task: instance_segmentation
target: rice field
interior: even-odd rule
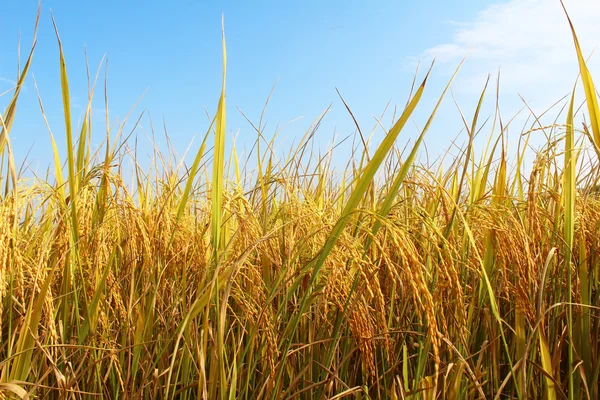
[[[156,153],[150,171],[128,150],[129,134],[121,125],[107,133],[100,151],[91,151],[92,89],[82,125],[72,121],[65,54],[59,49],[65,132],[49,127],[55,161],[47,176],[24,180],[11,148],[10,133],[21,88],[35,54],[32,47],[1,119],[0,282],[0,398],[217,399],[597,399],[600,395],[600,241],[600,110],[596,91],[573,28],[573,42],[587,103],[579,109],[572,95],[552,126],[541,126],[534,117],[516,146],[508,147],[504,121],[497,113],[483,151],[473,141],[482,124],[479,113],[482,102],[495,96],[492,82],[484,87],[472,120],[465,119],[466,145],[451,162],[430,165],[419,161],[419,151],[440,103],[448,96],[451,80],[416,141],[404,149],[398,140],[422,98],[430,72],[418,74],[408,102],[374,152],[366,149],[367,138],[358,130],[351,160],[344,169],[334,168],[335,149],[320,154],[314,142],[321,115],[287,156],[277,156],[262,132],[263,121],[256,122],[257,140],[252,154],[241,160],[234,151],[226,154],[226,49],[223,37],[223,84],[215,116],[189,166],[169,154]],[[527,166],[524,156],[530,136],[543,130],[548,140]],[[66,136],[65,157],[54,141],[56,134]],[[91,87],[102,96],[102,79],[91,78]],[[134,163],[133,175],[124,170],[127,163]],[[582,128],[574,123],[584,113]]]

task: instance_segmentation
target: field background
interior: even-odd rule
[[[417,160],[419,149],[442,100],[448,101],[451,79],[414,144],[399,148],[396,142],[419,104],[432,71],[418,70],[408,101],[374,151],[368,151],[369,134],[357,128],[347,166],[334,168],[335,146],[325,150],[314,144],[320,116],[297,144],[282,156],[275,153],[275,139],[265,139],[262,119],[253,123],[258,137],[251,154],[241,159],[234,150],[226,153],[226,43],[223,37],[223,80],[217,110],[202,141],[193,147],[193,162],[185,163],[173,153],[154,151],[149,167],[135,156],[135,144],[122,124],[107,132],[99,150],[91,146],[92,119],[109,118],[93,111],[92,98],[104,95],[102,74],[90,74],[90,89],[85,116],[79,125],[72,120],[67,68],[61,45],[59,49],[66,150],[59,148],[49,123],[54,165],[45,176],[23,179],[24,167],[15,164],[10,133],[21,89],[34,55],[35,43],[20,70],[18,82],[1,120],[0,283],[0,396],[68,398],[375,398],[412,399],[457,398],[597,398],[600,372],[599,249],[600,210],[598,160],[600,153],[600,112],[596,91],[574,31],[573,40],[581,73],[577,83],[584,90],[586,104],[578,104],[572,95],[547,112],[557,115],[554,124],[542,125],[534,112],[516,147],[508,148],[505,132],[511,123],[498,112],[485,122],[480,115],[482,102],[498,95],[494,78],[487,81],[469,118],[463,115],[467,144],[451,159],[429,164]],[[547,139],[528,166],[523,161],[530,136],[542,132]],[[486,136],[481,150],[473,146],[476,136]],[[46,116],[42,97],[39,111]],[[123,169],[133,163],[133,173]]]

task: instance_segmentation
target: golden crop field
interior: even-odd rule
[[[597,399],[600,395],[600,189],[600,109],[596,90],[572,26],[580,73],[577,85],[584,88],[586,103],[579,110],[573,94],[553,125],[543,126],[535,119],[521,135],[519,149],[506,146],[505,121],[497,114],[483,150],[472,143],[481,125],[479,112],[483,99],[496,96],[492,83],[483,88],[473,119],[465,120],[467,144],[451,162],[429,165],[417,161],[421,144],[453,80],[447,86],[416,141],[403,150],[397,142],[418,104],[434,69],[416,81],[408,102],[374,152],[367,150],[362,132],[357,135],[351,160],[341,172],[332,165],[335,149],[320,154],[313,140],[320,119],[284,157],[277,156],[262,134],[262,121],[256,125],[255,171],[249,173],[235,151],[226,154],[226,50],[223,36],[223,82],[217,110],[190,166],[168,154],[157,154],[149,171],[127,149],[129,137],[122,124],[107,133],[100,151],[91,151],[92,90],[82,124],[72,121],[67,66],[61,46],[59,50],[65,132],[50,129],[54,164],[47,176],[24,180],[11,149],[11,126],[18,112],[17,102],[36,49],[33,44],[1,117],[0,272],[0,398],[121,399],[343,399]],[[530,135],[543,130],[548,143],[537,151],[530,166],[523,157]],[[90,86],[102,97],[102,78],[91,77]],[[54,139],[65,135],[67,148],[61,150]],[[131,178],[124,170],[125,161],[135,163]],[[585,113],[583,127],[575,126],[574,119]],[[42,98],[39,111],[46,116]]]

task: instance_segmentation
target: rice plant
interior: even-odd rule
[[[63,160],[50,125],[54,162],[51,174],[26,181],[15,165],[10,136],[21,90],[34,55],[35,39],[0,122],[1,185],[0,226],[0,398],[62,398],[353,399],[547,398],[598,399],[600,368],[600,198],[599,194],[600,112],[596,90],[572,24],[572,33],[586,99],[584,128],[576,129],[577,110],[574,93],[552,126],[541,126],[536,115],[523,131],[516,153],[507,145],[507,126],[498,112],[490,126],[479,119],[482,103],[493,96],[487,83],[470,120],[463,116],[468,144],[449,162],[419,162],[420,147],[460,67],[446,86],[412,148],[401,148],[398,140],[425,92],[432,69],[415,85],[407,103],[373,154],[359,129],[350,161],[344,169],[334,168],[335,147],[321,157],[313,140],[324,114],[318,117],[299,143],[284,156],[277,156],[257,121],[255,151],[244,161],[234,150],[226,155],[226,47],[223,33],[223,81],[217,111],[190,166],[170,154],[157,153],[150,172],[127,146],[131,140],[124,123],[107,132],[101,150],[92,151],[92,104],[101,71],[91,81],[88,101],[81,127],[72,122],[66,58],[55,23],[67,147]],[[548,139],[529,166],[523,163],[529,138],[542,130]],[[475,134],[488,131],[488,144],[482,152],[474,145]],[[125,166],[129,162],[135,167],[131,180]],[[40,113],[46,118],[43,101],[39,96]],[[255,160],[255,171],[244,167]]]

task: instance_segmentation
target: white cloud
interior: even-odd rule
[[[548,106],[571,90],[578,74],[578,66],[569,25],[559,0],[514,0],[491,6],[480,12],[473,21],[454,23],[458,29],[450,40],[425,51],[421,58],[431,58],[435,56],[439,64],[454,68],[467,53],[471,52],[454,88],[458,93],[470,94],[481,91],[486,75],[501,72],[501,92],[516,97],[516,93],[522,94],[527,100],[540,106]],[[565,0],[565,4],[575,28],[585,56],[589,56],[594,51],[600,51],[600,0]],[[600,80],[600,54],[594,54],[588,64],[597,84]]]

